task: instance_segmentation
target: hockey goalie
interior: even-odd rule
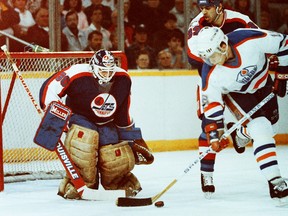
[[[129,114],[130,101],[131,81],[130,77],[126,71],[116,65],[114,56],[110,51],[102,50],[98,50],[93,56],[88,64],[77,64],[56,73],[46,80],[43,84],[40,91],[40,105],[43,110],[52,110],[48,105],[55,101],[68,107],[71,111],[68,124],[62,123],[59,124],[67,131],[64,143],[72,159],[79,171],[88,188],[98,189],[100,183],[105,190],[126,190],[126,196],[135,196],[141,189],[141,185],[138,179],[132,172],[135,165],[146,164],[150,164],[154,161],[154,157],[142,137],[140,128],[136,128],[134,123]],[[58,195],[70,199],[81,199],[71,180],[67,175],[61,182],[59,188]],[[53,122],[46,113],[41,123]],[[56,131],[61,131],[61,130],[57,124]],[[41,134],[42,133],[38,133],[38,138]]]

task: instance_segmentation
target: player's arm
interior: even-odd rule
[[[41,108],[45,110],[48,105],[53,101],[55,101],[62,102],[61,98],[65,96],[65,90],[68,86],[71,80],[67,73],[68,72],[64,70],[57,73],[52,76],[45,81],[42,86],[40,90],[40,104]]]
[[[275,72],[274,85],[274,91],[278,96],[283,97],[285,96],[287,92],[287,87],[286,89],[288,77],[288,36],[286,35],[275,32],[267,32],[267,49],[269,49],[273,55],[269,57],[269,70]]]
[[[205,132],[209,143],[214,151],[218,152],[227,147],[229,143],[229,140],[225,138],[221,138],[224,132],[224,103],[222,99],[222,93],[220,85],[215,85],[211,77],[207,79],[206,85],[203,84],[203,97],[206,98],[206,102],[207,102],[204,106],[204,115],[202,121],[202,126]],[[201,79],[205,79],[204,75]]]
[[[187,53],[189,63],[193,66],[197,68],[201,68],[202,64],[203,64],[203,60],[198,56],[197,51],[196,45],[197,43],[197,36],[199,32],[201,29],[201,27],[197,18],[196,16],[195,20],[192,20],[190,24],[187,32],[188,36],[187,41],[188,46]]]

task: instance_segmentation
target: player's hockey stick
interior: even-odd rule
[[[209,152],[213,151],[211,147],[209,147],[206,151],[199,155],[199,156],[195,161],[185,168],[181,176],[177,179],[175,179],[159,193],[154,196],[147,198],[135,198],[119,197],[116,201],[116,205],[121,207],[138,206],[145,206],[153,204],[156,201],[174,185],[178,181],[187,173],[190,171],[193,166],[194,166],[206,156]],[[243,123],[247,120],[262,107],[276,95],[272,92],[267,96],[253,108],[237,122],[228,130],[222,135],[222,138],[227,137]]]
[[[60,160],[71,180],[74,186],[78,192],[82,199],[89,200],[115,200],[117,197],[126,195],[124,190],[94,190],[87,187],[77,168],[73,162],[67,150],[64,145],[60,140],[56,148],[56,152]],[[15,63],[12,58],[9,51],[7,49],[6,44],[0,47],[4,52],[11,64],[15,73],[16,73],[21,83],[34,106],[38,113],[41,118],[43,117],[43,111],[34,98],[28,86]]]

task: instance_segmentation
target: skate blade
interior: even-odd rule
[[[283,197],[285,198],[276,198],[274,199],[276,203],[276,207],[288,207],[288,197]]]
[[[206,192],[205,191],[204,196],[206,199],[211,199],[214,193],[212,192]]]

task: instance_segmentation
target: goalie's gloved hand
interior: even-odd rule
[[[136,139],[138,140],[134,140],[134,142],[129,142],[129,144],[133,152],[135,159],[135,163],[138,165],[145,165],[153,163],[154,159],[154,157],[150,150],[149,149],[146,143],[143,139]]]

